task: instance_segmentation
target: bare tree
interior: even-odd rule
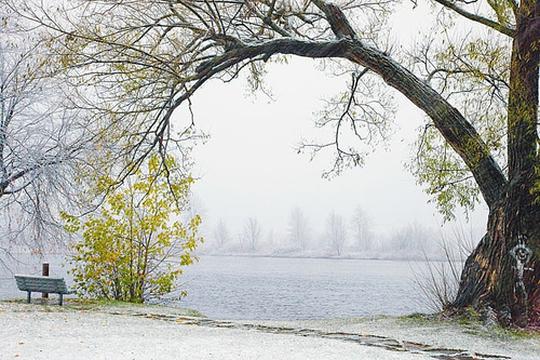
[[[19,32],[15,20],[3,5],[0,9],[1,22],[0,27],[0,112],[0,210],[2,214],[0,225],[4,251],[12,244],[28,246],[36,250],[42,250],[45,245],[61,245],[63,231],[58,217],[60,210],[68,210],[76,205],[84,183],[79,177],[88,165],[86,161],[88,152],[96,150],[93,156],[98,156],[98,152],[92,145],[94,136],[85,122],[84,111],[70,107],[55,63],[48,56],[48,46],[55,40],[40,32]]]
[[[343,252],[344,245],[347,237],[347,233],[345,223],[342,216],[338,215],[333,211],[329,216],[327,220],[327,224],[326,235],[328,240],[331,247],[335,252],[337,256],[341,256]]]
[[[214,238],[218,247],[222,248],[224,245],[230,241],[230,235],[226,224],[221,218],[219,222],[216,226],[214,230]]]
[[[300,208],[296,207],[291,212],[289,220],[289,238],[292,244],[299,247],[302,251],[306,249],[309,238],[309,227],[307,219],[304,214]]]
[[[388,250],[393,252],[396,255],[405,258],[420,258],[429,257],[437,246],[436,236],[427,228],[419,223],[415,222],[397,230],[391,235],[388,246]]]
[[[248,244],[251,251],[257,250],[256,249],[261,236],[261,228],[257,219],[250,216],[246,221],[243,232],[242,237]]]
[[[183,204],[187,211],[186,212],[185,218],[188,219],[198,216],[204,218],[205,218],[207,213],[207,209],[205,203],[201,197],[194,193],[190,193],[189,201]],[[185,171],[184,167],[178,171]],[[205,232],[203,229],[201,232]]]
[[[274,229],[270,229],[268,232],[266,239],[266,242],[271,249],[275,250],[276,248],[276,238],[275,234]]]
[[[331,100],[317,124],[333,128],[332,137],[321,143],[306,143],[304,149],[316,152],[324,149],[333,150],[335,164],[326,174],[340,173],[346,166],[362,164],[365,154],[385,137],[392,111],[388,87],[395,89],[426,114],[426,122],[418,141],[418,154],[410,167],[446,217],[451,217],[457,205],[471,209],[482,197],[489,209],[487,233],[466,263],[454,305],[458,310],[470,306],[495,309],[502,323],[540,323],[538,282],[540,278],[540,204],[537,200],[539,190],[538,81],[540,50],[540,4],[535,0],[509,1],[430,1],[440,14],[418,49],[401,51],[399,46],[389,46],[382,35],[395,3],[384,1],[369,2],[346,0],[330,3],[324,0],[232,1],[213,0],[113,1],[102,2],[81,0],[67,1],[53,7],[40,6],[45,2],[35,0],[18,7],[19,1],[13,1],[12,9],[65,40],[56,54],[69,66],[78,83],[107,95],[92,104],[95,109],[106,109],[109,116],[132,129],[130,152],[136,164],[155,146],[163,150],[174,137],[170,133],[172,113],[182,105],[189,105],[196,91],[211,79],[233,80],[244,69],[250,72],[253,89],[260,88],[265,63],[292,55],[330,61],[349,79],[345,93]],[[185,132],[193,129],[193,120],[189,118]],[[462,28],[482,30],[467,32]]]
[[[354,212],[352,220],[352,224],[353,236],[355,244],[359,249],[364,250],[369,250],[373,249],[374,242],[373,241],[373,234],[370,227],[370,220],[367,214],[361,207],[357,207]]]

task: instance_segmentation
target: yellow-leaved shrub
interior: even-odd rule
[[[197,232],[202,219],[197,215],[183,221],[183,210],[187,204],[190,187],[193,182],[193,178],[181,175],[174,157],[169,156],[163,161],[159,156],[152,156],[135,174],[126,180],[124,184],[109,193],[99,211],[81,220],[67,214],[63,214],[67,231],[82,234],[81,239],[74,244],[74,254],[71,259],[71,269],[77,293],[82,296],[133,302],[142,302],[148,298],[167,294],[174,290],[177,279],[182,273],[182,267],[192,264],[196,259],[193,253],[197,246],[203,239]]]

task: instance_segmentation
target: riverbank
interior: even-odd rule
[[[0,302],[0,346],[3,359],[72,359],[75,353],[78,359],[176,359],[180,358],[203,359],[347,359],[361,358],[386,360],[427,359],[494,359],[509,358],[523,360],[536,359],[540,349],[540,336],[519,336],[501,331],[483,330],[450,322],[432,321],[414,317],[404,318],[387,317],[354,319],[299,321],[220,321],[205,318],[195,311],[161,306],[71,302],[64,306]]]
[[[450,260],[444,254],[436,256],[427,256],[421,252],[402,255],[389,252],[365,252],[347,253],[340,255],[316,252],[292,252],[288,253],[272,252],[265,253],[241,252],[202,252],[197,256],[208,257],[230,257],[265,258],[288,259],[312,259],[335,260],[367,260],[390,261],[400,261],[423,262],[427,261],[438,262],[447,262]],[[456,257],[452,262],[462,262],[461,258]]]

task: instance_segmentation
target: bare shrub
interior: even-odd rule
[[[424,250],[424,261],[413,269],[414,277],[414,285],[420,290],[423,295],[423,301],[430,311],[437,312],[443,312],[449,309],[453,302],[459,288],[461,273],[468,255],[471,253],[475,245],[474,239],[475,239],[472,229],[467,230],[462,226],[457,226],[452,228],[450,237],[441,232],[440,245],[443,257],[441,260],[437,261],[430,260],[427,253]]]

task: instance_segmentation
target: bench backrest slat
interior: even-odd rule
[[[68,292],[66,284],[63,278],[56,278],[39,276],[21,275],[15,275],[17,286],[21,291],[45,292],[54,293],[62,293],[64,294]]]

